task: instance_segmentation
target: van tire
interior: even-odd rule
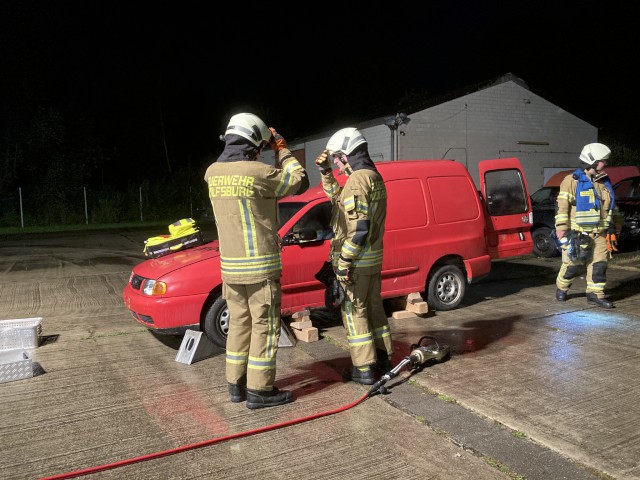
[[[218,296],[214,302],[210,306],[205,316],[204,323],[204,333],[214,344],[221,348],[226,348],[226,343],[229,329],[230,319],[230,313],[225,300],[222,296]]]
[[[552,229],[548,227],[540,227],[531,232],[533,244],[533,254],[542,258],[551,258],[561,255],[552,237]]]
[[[455,265],[447,264],[439,267],[429,278],[427,288],[427,301],[436,311],[446,311],[456,309],[460,304],[464,296],[466,288],[466,282],[465,277],[461,269]]]

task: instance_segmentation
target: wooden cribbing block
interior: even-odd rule
[[[396,308],[407,309],[408,305],[414,305],[422,303],[426,303],[423,299],[419,293],[412,293],[404,297],[400,297],[392,299],[391,298],[392,306],[393,304]]]
[[[306,342],[314,342],[319,340],[319,335],[317,327],[309,327],[301,330],[295,329],[291,329],[298,340]]]
[[[415,292],[408,295],[407,296],[406,300],[407,304],[414,304],[424,302],[424,301],[420,293],[416,292]]]
[[[301,311],[293,313],[291,316],[292,319],[298,319],[304,317],[309,317],[310,315],[310,311],[307,309]]]
[[[421,302],[411,303],[407,303],[406,307],[406,310],[417,314],[425,314],[429,312],[428,303],[423,301]]]
[[[310,317],[305,317],[304,320],[293,322],[289,324],[291,328],[299,330],[302,330],[308,328],[313,327]]]
[[[392,313],[392,318],[395,319],[400,319],[413,318],[415,317],[415,313],[410,312],[406,310],[400,310]],[[294,332],[295,334],[295,329]]]

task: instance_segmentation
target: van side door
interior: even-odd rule
[[[502,159],[484,160],[479,163],[479,175],[481,191],[487,223],[487,243],[489,254],[492,259],[506,258],[516,256],[530,254],[533,246],[530,230],[532,225],[532,213],[528,187],[521,163],[517,158],[506,158]]]

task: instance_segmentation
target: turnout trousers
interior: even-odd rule
[[[345,298],[341,307],[343,325],[347,331],[347,339],[353,366],[358,367],[373,365],[376,361],[376,348],[387,352],[389,358],[392,358],[393,350],[392,340],[387,316],[384,310],[381,295],[381,277],[380,272],[372,275],[352,274],[352,284],[342,284],[345,292]]]
[[[568,291],[576,277],[584,273],[586,264],[586,293],[595,293],[598,298],[604,298],[604,291],[606,284],[606,272],[608,264],[609,253],[606,244],[606,233],[589,233],[590,251],[589,257],[584,261],[577,260],[572,262],[569,258],[566,245],[562,249],[562,265],[558,273],[556,280],[556,284],[557,288],[563,291]]]
[[[230,315],[229,329],[226,347],[226,378],[229,383],[236,384],[246,376],[246,385],[248,389],[262,391],[272,391],[276,373],[276,360],[281,322],[281,285],[279,280],[268,280],[255,284],[223,284],[223,296],[226,300]]]

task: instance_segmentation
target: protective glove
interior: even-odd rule
[[[318,168],[323,175],[325,175],[331,172],[331,164],[328,157],[328,152],[329,151],[325,150],[316,158],[315,162]]]
[[[281,150],[287,147],[286,141],[274,128],[270,127],[269,130],[271,131],[272,135],[269,143],[271,147],[276,154]]]
[[[607,233],[606,238],[606,243],[608,251],[611,252],[618,251],[618,244],[617,237],[616,233]]]
[[[334,272],[338,281],[342,283],[349,284],[351,283],[350,274],[350,270],[351,262],[346,262],[341,256],[336,267],[334,267]]]

